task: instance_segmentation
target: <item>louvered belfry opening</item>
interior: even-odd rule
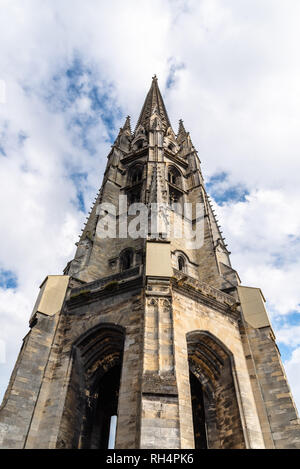
[[[203,331],[187,333],[187,345],[190,376],[190,384],[193,418],[195,449],[234,449],[245,448],[245,443],[233,374],[234,366],[232,357],[223,344],[210,333]]]

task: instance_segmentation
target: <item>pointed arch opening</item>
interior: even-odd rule
[[[134,203],[139,203],[141,200],[141,195],[143,175],[143,165],[139,164],[135,165],[129,169],[127,181],[128,185],[127,191],[128,203],[130,205]]]
[[[139,150],[143,148],[145,144],[145,140],[141,138],[142,139],[137,139],[139,140],[135,141],[134,146],[134,150]]]
[[[60,432],[58,447],[92,449],[107,449],[115,447],[115,435],[117,426],[119,393],[121,378],[125,333],[124,328],[111,324],[101,324],[84,333],[73,345],[73,363]]]
[[[178,258],[178,270],[182,272],[185,272],[186,266],[186,262],[184,257],[182,256],[184,255],[179,255]]]
[[[131,184],[134,185],[140,182],[141,182],[142,178],[143,170],[142,166],[138,165],[137,164],[130,172],[130,176]]]
[[[129,248],[124,250],[123,250],[120,255],[120,268],[121,272],[122,272],[129,269],[133,266],[133,250]]]
[[[181,187],[181,174],[179,170],[173,166],[169,166],[168,169],[168,182],[178,187]]]
[[[246,447],[237,396],[237,390],[235,386],[233,357],[224,344],[207,331],[195,331],[187,334],[187,345],[189,368],[191,400],[193,418],[194,440],[196,449],[212,448],[217,449],[241,449]]]
[[[135,135],[134,139],[132,143],[132,150],[134,151],[138,151],[143,148],[147,146],[147,140],[145,128],[141,125],[139,125],[135,132]]]
[[[179,170],[174,166],[169,165],[168,168],[167,178],[168,182],[169,204],[175,211],[182,214],[183,201],[182,182],[182,176]]]

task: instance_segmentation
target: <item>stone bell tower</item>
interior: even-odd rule
[[[0,410],[0,447],[5,448],[143,448],[157,449],[254,448],[300,448],[299,421],[264,304],[265,300],[260,289],[241,285],[237,272],[232,268],[228,251],[205,189],[198,155],[181,120],[177,136],[173,131],[155,76],[133,133],[128,116],[109,154],[103,182],[78,243],[75,257],[67,266],[63,275],[50,275],[43,281],[30,321],[30,331],[25,337]],[[197,242],[186,232],[180,236],[180,228],[185,222],[194,234],[200,226]]]

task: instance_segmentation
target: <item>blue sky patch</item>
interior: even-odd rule
[[[299,311],[293,311],[289,314],[285,316],[277,316],[272,319],[272,324],[276,335],[280,329],[284,330],[286,328],[292,328],[300,325],[300,304],[299,307]],[[290,359],[294,350],[298,347],[297,340],[291,344],[287,345],[286,343],[280,341],[280,337],[281,336],[277,337],[277,342],[281,355],[283,361],[286,361]],[[278,334],[279,336],[279,331]],[[300,339],[299,342],[300,344]]]
[[[207,191],[219,205],[222,205],[229,202],[246,202],[246,196],[249,195],[249,191],[242,185],[238,184],[231,185],[229,179],[229,174],[225,172],[220,172],[211,176],[209,180],[206,184]]]
[[[0,155],[5,156],[7,156],[7,154],[5,150],[5,144],[7,136],[8,122],[4,120],[0,124]]]
[[[185,64],[183,62],[177,63],[173,57],[172,57],[167,61],[171,62],[171,64],[169,70],[169,71],[166,82],[166,88],[169,89],[170,89],[175,86],[178,76],[177,72],[185,68]]]
[[[292,356],[293,348],[286,345],[282,343],[279,343],[278,345],[280,352],[282,361],[285,361],[290,360],[291,356]]]
[[[290,312],[287,316],[276,316],[272,321],[277,329],[287,326],[300,326],[300,304],[299,306],[299,310]]]
[[[107,81],[102,79],[98,71],[93,69],[90,65],[86,64],[77,55],[69,67],[62,70],[53,77],[48,86],[46,86],[47,92],[44,97],[48,105],[53,112],[64,112],[67,118],[66,123],[68,130],[73,131],[76,135],[77,143],[91,154],[95,154],[97,151],[95,144],[95,138],[90,137],[89,131],[100,126],[100,121],[104,124],[107,134],[107,140],[110,144],[114,142],[123,113],[115,98],[115,89],[113,83]],[[80,109],[80,104],[84,99],[86,108]],[[79,108],[75,106],[79,104]]]
[[[0,269],[0,287],[6,289],[13,289],[17,288],[18,285],[16,273],[15,275],[11,270],[6,270]]]
[[[85,212],[86,212],[84,200],[83,192],[79,190],[77,190],[77,204],[80,211]]]
[[[88,174],[84,172],[75,172],[69,175],[70,178],[74,183],[76,190],[76,205],[79,210],[85,213],[86,211],[84,200],[85,185],[87,180]]]

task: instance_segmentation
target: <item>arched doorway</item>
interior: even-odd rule
[[[102,449],[113,448],[115,443],[114,439],[115,427],[117,422],[119,389],[121,369],[120,365],[115,365],[103,375],[89,399],[87,406],[85,420],[83,427],[82,441],[81,446],[85,448],[96,449]]]
[[[192,404],[195,449],[202,449],[210,448],[219,449],[240,449],[245,448],[245,441],[242,426],[233,371],[233,359],[231,354],[222,342],[207,331],[195,331],[187,334],[187,346],[190,376],[191,406]]]
[[[73,345],[73,364],[64,409],[58,447],[93,449],[106,449],[114,446],[114,436],[116,431],[118,411],[118,402],[121,377],[125,332],[122,327],[110,324],[102,324],[93,328],[81,336]]]

